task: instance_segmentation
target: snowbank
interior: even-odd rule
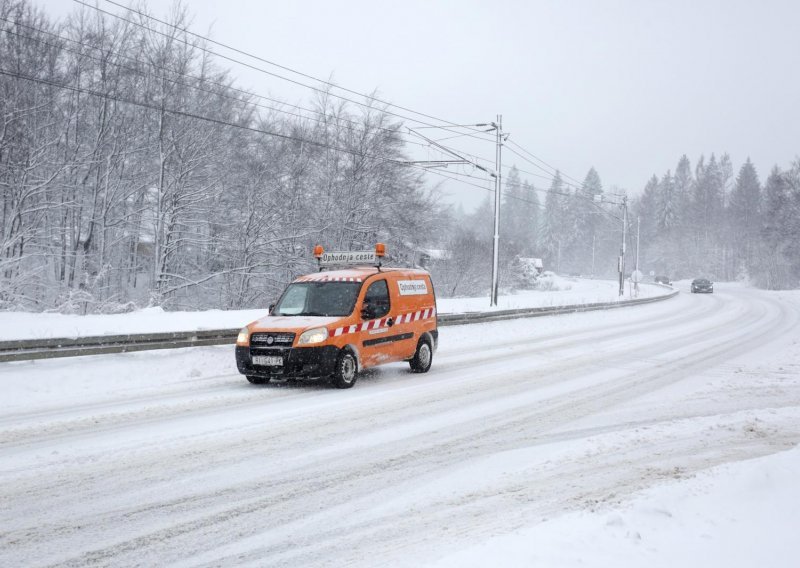
[[[429,566],[438,568],[493,566],[516,567],[543,566],[552,567],[650,567],[702,566],[706,568],[748,568],[756,566],[787,567],[797,566],[797,534],[800,524],[800,447],[761,458],[716,467],[701,473],[694,478],[652,488],[616,508],[567,514],[508,535],[497,537],[444,558]]]
[[[159,308],[149,308],[129,313],[109,315],[69,315],[44,313],[0,312],[0,340],[25,339],[59,337],[71,338],[85,336],[238,328],[265,315],[267,308],[242,310],[213,310],[198,312],[166,312]],[[622,297],[618,296],[618,283],[609,281],[573,279],[561,279],[558,287],[570,289],[543,292],[531,291],[498,297],[498,307],[490,308],[488,297],[470,298],[440,299],[437,303],[439,313],[481,312],[485,311],[522,308],[558,306],[599,302],[611,302],[630,298],[629,291]],[[652,285],[641,285],[640,298],[666,294],[670,289]]]

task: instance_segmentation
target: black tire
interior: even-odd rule
[[[415,373],[427,373],[432,364],[433,351],[429,339],[423,337],[419,341],[413,358],[409,362],[411,371]]]
[[[345,350],[341,352],[337,360],[334,373],[332,377],[332,383],[336,388],[345,389],[353,387],[357,380],[357,363],[354,355],[350,352]]]
[[[248,381],[252,384],[265,384],[269,382],[271,380],[267,377],[263,377],[252,375],[247,375],[246,377]]]

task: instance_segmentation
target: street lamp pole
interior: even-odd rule
[[[640,228],[640,217],[637,216],[637,230],[636,251],[635,266],[635,270],[639,271],[639,250]]]
[[[498,298],[498,278],[499,256],[499,231],[501,199],[501,150],[503,142],[502,131],[502,115],[497,115],[497,122],[492,124],[496,132],[496,168],[494,176],[495,178],[495,199],[494,222],[493,249],[492,280],[490,306],[496,306]]]
[[[639,260],[640,238],[640,218],[641,217],[637,216],[637,224],[636,245],[635,270],[637,274],[637,278],[634,284],[634,287],[636,295],[638,298],[639,290]]]
[[[421,134],[417,130],[424,128],[409,129],[410,132],[425,139],[429,144],[459,159],[458,160],[412,161],[404,162],[410,164],[435,164],[439,165],[453,163],[468,163],[490,175],[495,178],[495,200],[494,223],[493,252],[492,279],[490,305],[497,306],[498,288],[499,242],[499,232],[501,197],[501,148],[508,135],[504,135],[502,129],[502,115],[497,115],[497,122],[481,123],[473,125],[460,125],[465,126],[488,127],[484,132],[496,131],[496,168],[493,173],[476,161],[471,160]]]
[[[622,238],[619,261],[619,296],[624,296],[624,282],[625,260],[627,229],[627,197],[625,196],[622,201],[623,216],[622,219]]]

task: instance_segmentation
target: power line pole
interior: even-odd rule
[[[636,245],[635,270],[637,274],[637,278],[635,281],[634,286],[636,297],[638,297],[639,291],[639,279],[641,278],[639,275],[639,260],[640,238],[640,218],[641,217],[637,216],[637,222]]]
[[[496,132],[496,168],[494,176],[495,178],[495,200],[494,223],[493,250],[492,280],[490,306],[496,306],[498,298],[498,277],[499,255],[499,231],[501,199],[501,150],[503,142],[502,125],[502,115],[497,115],[497,122],[492,124]]]
[[[557,241],[557,252],[556,273],[560,275],[560,269],[561,247],[561,240],[560,237]]]
[[[485,123],[462,126],[490,127],[484,132],[496,131],[496,169],[493,173],[477,162],[467,158],[416,131],[425,127],[414,129],[408,128],[410,132],[424,139],[431,145],[459,159],[456,160],[410,161],[404,162],[410,164],[431,165],[438,166],[450,164],[468,163],[479,169],[488,173],[495,178],[495,200],[494,223],[493,252],[492,277],[490,305],[496,307],[498,296],[499,236],[500,211],[501,203],[501,182],[502,178],[501,171],[501,151],[503,143],[509,136],[504,135],[502,129],[502,115],[497,115],[497,122]]]
[[[622,230],[622,238],[619,261],[618,263],[619,273],[619,296],[624,296],[624,281],[625,261],[627,226],[627,196],[623,196],[622,203],[623,214],[622,221],[623,225]]]

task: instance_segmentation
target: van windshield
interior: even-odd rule
[[[290,284],[273,310],[272,315],[295,316],[345,316],[352,313],[361,284],[360,282],[332,282],[302,282]]]

